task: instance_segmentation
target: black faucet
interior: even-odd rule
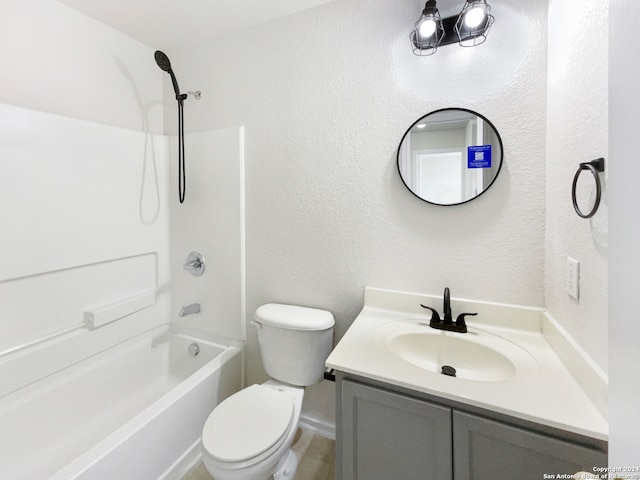
[[[450,304],[450,291],[448,287],[445,287],[443,298],[443,311],[444,315],[443,324],[452,324],[452,316]]]
[[[434,308],[421,304],[422,307],[431,311],[432,315],[429,326],[436,329],[462,333],[467,333],[467,328],[465,320],[465,316],[474,316],[478,313],[463,313],[459,314],[454,324],[450,304],[450,291],[448,287],[445,287],[444,294],[444,302],[443,307],[444,317],[441,321],[439,314]]]

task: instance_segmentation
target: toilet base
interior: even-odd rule
[[[298,464],[298,459],[295,453],[290,449],[289,449],[288,453],[281,459],[276,468],[273,474],[273,480],[293,480],[295,476],[297,470]]]
[[[294,480],[297,471],[298,463],[297,455],[290,449],[280,460],[275,466],[265,472],[265,470],[253,470],[249,471],[242,469],[235,471],[222,471],[212,465],[207,457],[203,455],[203,462],[208,472],[212,475],[214,479],[237,480]]]

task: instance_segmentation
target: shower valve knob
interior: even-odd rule
[[[200,276],[204,273],[205,267],[205,262],[203,256],[198,252],[191,252],[188,256],[186,262],[183,266],[184,269],[189,271],[192,275],[196,276]]]

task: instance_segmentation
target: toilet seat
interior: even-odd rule
[[[256,384],[242,390],[220,403],[209,416],[204,426],[202,440],[204,448],[216,460],[231,464],[240,462],[245,465],[250,460],[258,461],[272,453],[284,442],[294,417],[294,397],[286,392]]]

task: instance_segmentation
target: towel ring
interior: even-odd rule
[[[580,163],[579,168],[574,177],[572,187],[572,199],[574,208],[579,217],[586,219],[592,217],[598,210],[601,198],[601,184],[598,172],[604,172],[604,158],[599,158],[589,162]],[[589,170],[592,174],[594,178],[596,187],[596,198],[591,211],[585,214],[579,208],[576,197],[576,188],[579,176],[584,170]]]

